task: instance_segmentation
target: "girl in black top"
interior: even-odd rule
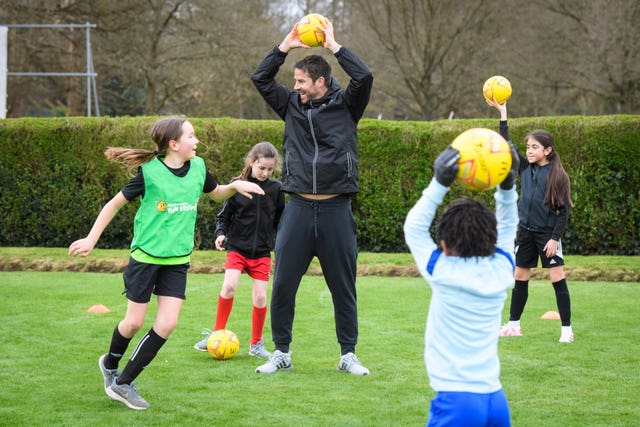
[[[116,326],[112,334],[108,352],[97,360],[102,375],[105,392],[111,399],[118,401],[135,410],[144,410],[150,407],[149,403],[140,395],[134,381],[151,362],[176,327],[185,295],[187,273],[193,244],[197,205],[201,194],[205,193],[215,201],[221,202],[238,193],[248,198],[265,194],[257,184],[242,181],[220,186],[207,170],[203,159],[195,155],[199,141],[190,122],[181,117],[170,117],[157,120],[151,131],[151,137],[155,143],[155,150],[111,147],[104,153],[109,160],[123,163],[138,170],[138,175],[103,207],[87,236],[72,243],[69,248],[69,255],[89,256],[106,227],[124,205],[140,196],[140,207],[134,221],[134,238],[130,260],[123,274],[125,288],[124,293],[128,300],[125,316]],[[152,293],[157,294],[157,315],[152,327],[140,340],[124,368],[119,372],[118,367],[133,337],[143,327]]]
[[[526,149],[526,157],[520,154],[520,199],[518,204],[519,222],[515,249],[516,253],[515,284],[512,294],[509,322],[501,329],[500,336],[522,336],[520,319],[528,298],[528,285],[531,268],[536,267],[539,258],[543,268],[547,268],[554,289],[561,322],[561,332],[559,342],[568,343],[574,340],[571,324],[571,309],[570,296],[565,277],[561,238],[565,230],[572,206],[570,181],[557,152],[551,134],[544,130],[534,130],[525,137]],[[509,139],[506,102],[501,104],[489,99],[487,103],[501,112],[500,133],[505,139]]]
[[[257,183],[263,190],[264,195],[248,199],[234,196],[226,200],[217,216],[215,245],[218,250],[228,249],[225,267],[225,276],[217,302],[216,318],[213,330],[225,329],[230,315],[241,274],[245,272],[253,279],[252,304],[252,328],[249,351],[249,355],[263,358],[267,358],[271,355],[265,347],[262,335],[267,311],[267,288],[270,277],[271,259],[275,233],[285,206],[285,198],[279,181],[270,177],[278,165],[279,156],[275,147],[270,142],[260,142],[251,149],[245,159],[245,166],[240,176],[233,178],[232,182],[240,180]],[[210,331],[205,331],[207,336],[195,344],[194,348],[201,351],[207,351],[207,342]]]

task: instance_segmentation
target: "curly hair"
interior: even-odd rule
[[[444,241],[448,249],[452,251],[453,255],[464,258],[492,256],[495,252],[497,239],[497,222],[494,214],[483,201],[466,198],[460,198],[450,203],[438,221],[436,227],[436,234],[439,241]]]

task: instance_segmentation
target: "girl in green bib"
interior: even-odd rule
[[[222,202],[238,192],[248,198],[253,194],[264,195],[263,190],[255,183],[239,180],[220,186],[207,169],[204,160],[195,154],[198,143],[192,124],[184,118],[164,118],[155,123],[150,135],[156,144],[156,151],[110,147],[105,153],[107,159],[138,168],[137,175],[103,207],[87,236],[72,243],[69,248],[69,255],[87,256],[91,252],[105,228],[124,205],[139,196],[141,201],[134,220],[134,235],[131,245],[131,256],[124,273],[124,293],[128,300],[125,317],[114,329],[108,353],[101,356],[98,362],[104,381],[104,388],[109,397],[137,410],[147,409],[150,405],[139,394],[133,381],[152,360],[175,328],[185,295],[186,277],[194,242],[194,232],[199,198],[203,192],[217,202]],[[152,292],[157,295],[158,306],[156,319],[152,327],[140,341],[122,371],[118,373],[118,366],[131,340],[143,324]]]

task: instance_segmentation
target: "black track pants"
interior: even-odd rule
[[[314,256],[318,258],[333,301],[337,340],[341,345],[342,354],[348,351],[355,351],[358,334],[357,301],[356,292],[357,254],[356,227],[351,208],[350,197],[342,196],[322,201],[309,200],[292,194],[282,216],[276,238],[275,253],[275,268],[270,309],[273,340],[277,348],[286,351],[292,340],[292,328],[295,311],[295,298],[301,280]]]

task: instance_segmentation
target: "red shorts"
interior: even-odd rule
[[[245,272],[254,279],[258,280],[269,281],[270,277],[271,261],[271,257],[263,257],[255,259],[247,258],[240,253],[233,251],[227,253],[225,269],[231,269],[240,270],[241,272]]]

